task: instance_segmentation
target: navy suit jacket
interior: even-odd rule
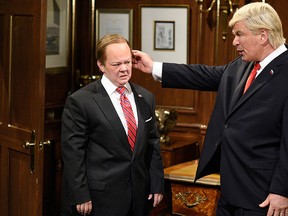
[[[243,62],[240,56],[228,65],[222,66],[190,65],[163,63],[162,83],[163,87],[190,89],[209,91],[218,91],[214,109],[208,125],[204,146],[200,157],[196,180],[208,174],[220,172],[221,180],[221,191],[224,198],[233,205],[249,209],[259,209],[258,205],[265,200],[269,192],[288,197],[288,81],[288,51],[286,51],[266,66],[243,96],[243,91],[246,80],[252,68],[252,63]]]
[[[126,216],[132,202],[135,215],[147,215],[152,206],[147,200],[149,193],[164,193],[164,183],[163,164],[161,159],[159,139],[155,118],[155,103],[153,94],[138,85],[130,83],[134,96],[138,114],[138,128],[136,141],[133,153],[130,148],[125,130],[109,97],[99,79],[77,91],[68,97],[63,113],[62,120],[62,153],[64,164],[63,186],[64,190],[62,211],[63,215],[72,215],[76,204],[82,203],[92,200],[93,204],[93,214],[98,215],[109,215]]]

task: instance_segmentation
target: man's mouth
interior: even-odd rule
[[[243,50],[237,50],[239,54],[239,55],[243,55]]]

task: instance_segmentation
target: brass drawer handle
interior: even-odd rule
[[[192,194],[187,192],[184,193],[180,192],[176,194],[175,197],[180,200],[181,200],[183,204],[184,203],[186,207],[191,208],[195,207],[196,206],[201,203],[202,203],[207,200],[207,197],[201,195],[197,193],[194,193],[191,195],[195,197],[195,202],[190,203],[187,199],[187,195],[188,195]]]

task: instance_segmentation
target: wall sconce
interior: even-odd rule
[[[203,4],[205,0],[195,0],[200,6],[199,5],[199,10],[204,13],[209,13],[213,11],[214,5],[216,5],[217,19],[216,25],[217,31],[219,30],[220,14],[222,17],[221,16],[222,24],[222,39],[225,40],[226,40],[227,35],[228,23],[228,16],[236,10],[239,6],[239,0],[206,0],[207,3],[211,2],[208,8],[207,9],[203,9]]]

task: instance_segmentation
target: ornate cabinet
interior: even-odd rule
[[[217,202],[220,195],[220,178],[219,174],[214,174],[206,176],[194,182],[198,161],[196,160],[191,161],[172,166],[165,169],[166,192],[163,200],[158,207],[155,208],[151,215],[167,215],[206,216],[211,216],[216,215]]]

